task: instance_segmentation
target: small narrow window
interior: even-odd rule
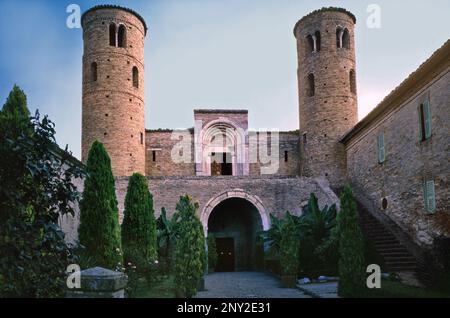
[[[126,27],[124,25],[120,25],[118,31],[118,47],[125,48],[126,46]]]
[[[109,40],[110,46],[117,46],[116,43],[116,25],[113,23],[111,23],[109,27]]]
[[[285,151],[284,154],[284,162],[288,162],[288,151]]]
[[[155,162],[156,162],[156,151],[152,151],[152,161]]]
[[[349,49],[350,47],[350,37],[348,29],[346,29],[343,31],[342,40],[342,46],[340,46],[346,49]]]
[[[355,72],[354,70],[350,70],[349,77],[350,87],[350,91],[355,94],[356,94],[356,79]]]
[[[336,33],[336,44],[337,48],[342,48],[342,44],[343,30],[341,28],[337,28]]]
[[[97,71],[98,72],[97,68],[97,64],[98,63],[94,62],[92,63],[91,64],[91,80],[94,82],[96,82],[98,77]]]
[[[140,144],[143,145],[144,143],[144,138],[143,133],[140,133]]]
[[[319,31],[316,31],[315,34],[315,51],[318,52],[321,50],[321,35]]]
[[[435,189],[435,187],[434,180],[429,180],[424,183],[424,200],[425,208],[428,213],[434,213],[436,210]]]
[[[133,85],[136,88],[140,87],[139,86],[139,72],[137,67],[136,66],[132,68]]]
[[[306,45],[307,53],[311,53],[315,51],[314,46],[314,40],[312,36],[310,35],[309,34],[306,38]]]
[[[303,145],[305,146],[307,142],[307,134],[305,133],[303,133],[302,137],[303,141]]]
[[[382,164],[385,160],[385,144],[384,133],[380,133],[378,136],[378,163]]]
[[[430,104],[428,100],[427,100],[421,104],[419,108],[419,137],[421,141],[425,141],[431,137],[431,123],[430,108]]]
[[[307,93],[309,97],[311,97],[315,95],[315,78],[313,74],[309,74],[308,77],[308,91]]]

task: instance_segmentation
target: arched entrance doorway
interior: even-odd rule
[[[267,231],[270,227],[270,220],[265,208],[261,200],[258,196],[252,195],[241,189],[234,189],[222,193],[212,198],[204,207],[201,214],[201,220],[206,234],[211,233],[215,235],[219,251],[219,256],[218,271],[234,271],[257,270],[262,269],[262,245],[257,243],[257,238],[262,230]]]
[[[261,218],[257,209],[252,203],[242,198],[228,198],[217,205],[212,211],[208,221],[208,234],[215,235],[218,257],[218,261],[215,270],[219,272],[244,271],[251,271],[260,269],[262,258],[262,246],[257,239],[259,233],[263,230]]]

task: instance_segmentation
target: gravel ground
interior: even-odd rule
[[[293,289],[281,288],[280,281],[276,278],[260,272],[230,272],[228,273],[214,273],[210,274],[205,277],[205,283],[206,291],[199,292],[195,298],[311,298],[298,289]]]

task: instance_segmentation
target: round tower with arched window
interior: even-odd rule
[[[135,172],[145,174],[145,123],[144,90],[144,41],[147,29],[144,19],[134,11],[122,7],[106,5],[93,7],[84,13],[82,19],[84,47],[83,64],[82,115],[82,161],[86,161],[90,148],[95,139],[103,143],[111,158],[113,172],[114,176],[128,176]]]
[[[313,12],[302,18],[296,25],[294,29],[294,34],[297,40],[298,62],[298,77],[301,153],[301,174],[305,176],[318,177],[326,177],[335,188],[341,186],[345,180],[345,155],[343,147],[339,142],[340,138],[357,123],[357,96],[356,92],[354,28],[356,21],[354,15],[344,9],[334,8],[324,8]]]

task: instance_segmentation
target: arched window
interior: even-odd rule
[[[350,87],[350,91],[355,94],[356,94],[356,79],[355,72],[354,70],[350,70],[349,77]]]
[[[137,88],[139,87],[139,72],[137,67],[133,67],[132,72],[133,82],[133,86]]]
[[[91,65],[91,80],[94,82],[98,81],[97,80],[97,64],[96,62],[92,62]]]
[[[319,52],[321,49],[321,35],[319,31],[316,31],[315,34],[315,51]]]
[[[342,40],[343,32],[342,28],[338,27],[336,30],[336,44],[337,48],[342,48]]]
[[[124,25],[120,25],[118,31],[118,47],[125,48],[126,46],[126,27]]]
[[[307,93],[309,97],[311,97],[315,95],[315,78],[313,74],[309,74],[308,77],[308,89]]]
[[[314,52],[314,40],[312,36],[310,35],[309,34],[306,38],[306,49],[307,53],[311,53]]]
[[[348,29],[346,29],[343,31],[342,40],[342,45],[341,47],[348,49],[350,48],[350,37]]]
[[[116,43],[116,25],[113,23],[111,23],[109,27],[109,40],[110,46],[117,46]]]

